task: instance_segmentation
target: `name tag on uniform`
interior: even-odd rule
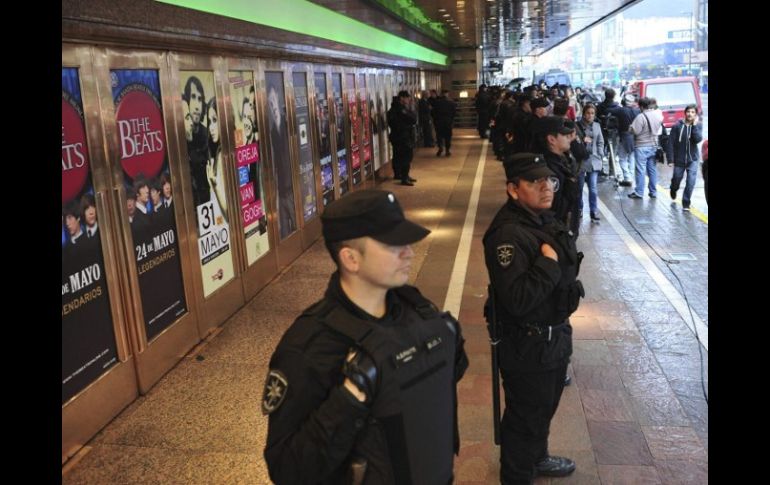
[[[418,351],[417,347],[413,346],[403,350],[395,354],[393,358],[395,364],[397,368],[413,360],[414,357]]]
[[[437,336],[431,338],[425,342],[426,350],[430,351],[439,346],[442,342],[442,341],[441,337]]]

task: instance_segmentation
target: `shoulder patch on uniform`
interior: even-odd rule
[[[498,262],[502,268],[507,268],[511,263],[513,259],[514,251],[514,245],[505,243],[505,244],[498,245],[496,249],[497,259]]]
[[[262,410],[264,415],[268,415],[275,411],[282,403],[286,397],[288,386],[288,381],[283,373],[277,370],[270,370],[266,378],[265,383],[262,402]]]

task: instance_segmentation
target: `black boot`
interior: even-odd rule
[[[568,458],[549,455],[536,463],[536,475],[541,476],[554,476],[559,477],[568,475],[575,471],[576,467],[575,462]]]
[[[591,220],[594,221],[600,221],[600,217],[594,212],[591,212],[590,215]]]

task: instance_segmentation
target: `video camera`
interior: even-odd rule
[[[599,122],[602,129],[607,132],[612,131],[618,131],[618,118],[608,113],[599,117]]]
[[[599,104],[599,100],[597,96],[593,93],[588,91],[585,91],[578,96],[578,101],[583,108],[585,104],[590,103],[596,106]]]

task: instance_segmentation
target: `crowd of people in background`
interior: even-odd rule
[[[544,83],[521,88],[509,89],[498,86],[489,87],[481,85],[474,101],[478,122],[477,128],[480,138],[489,138],[497,160],[502,161],[516,153],[547,152],[548,147],[544,142],[544,127],[558,126],[549,117],[559,117],[571,131],[568,148],[564,152],[569,170],[563,172],[575,180],[574,204],[569,225],[576,232],[583,213],[583,186],[588,185],[589,211],[592,221],[600,220],[596,209],[597,183],[607,180],[610,173],[610,158],[615,157],[620,169],[616,175],[620,187],[634,187],[627,197],[632,199],[657,198],[657,164],[664,161],[675,167],[669,193],[675,199],[683,177],[686,182],[681,206],[686,213],[689,209],[701,156],[697,146],[704,140],[696,106],[688,105],[684,111],[684,117],[673,126],[670,135],[663,125],[663,114],[653,97],[638,97],[622,88],[618,104],[615,90],[607,87],[600,96],[589,90],[558,84],[548,87]]]

